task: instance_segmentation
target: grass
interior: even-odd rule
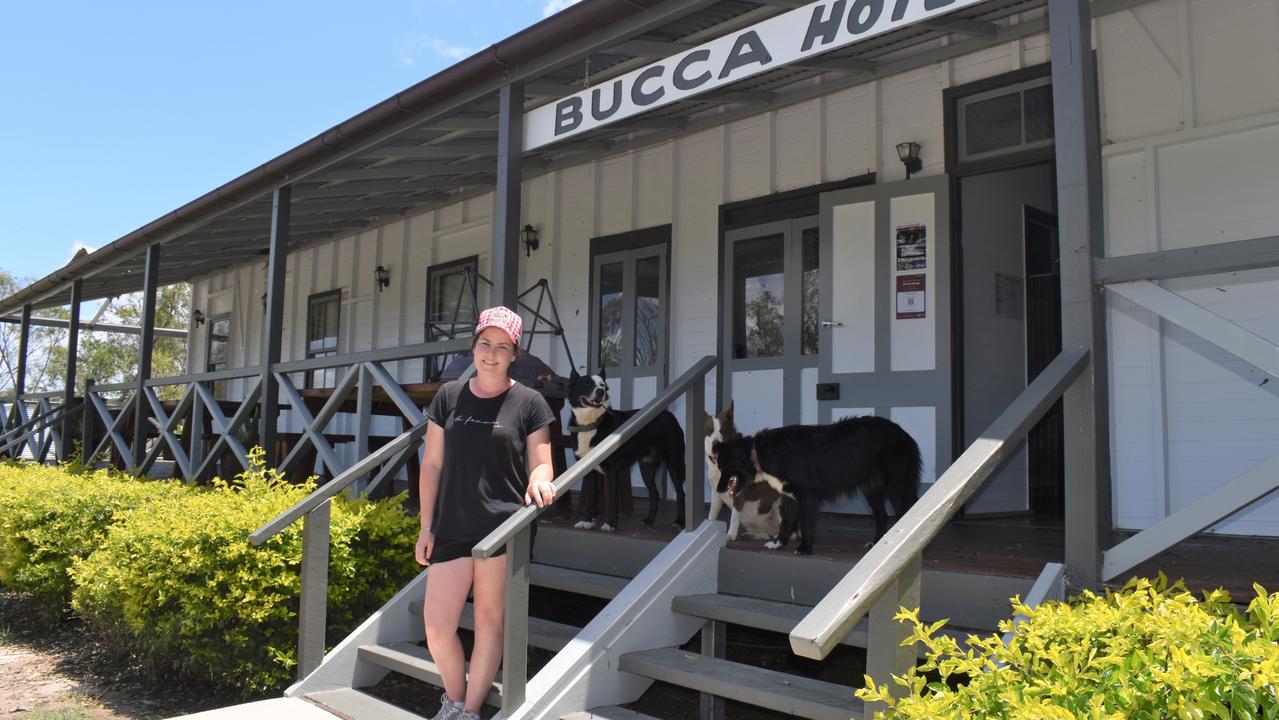
[[[94,720],[94,716],[84,711],[71,709],[36,709],[23,714],[24,720]]]

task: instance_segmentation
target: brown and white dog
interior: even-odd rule
[[[715,417],[705,412],[705,449],[708,465],[707,477],[712,489],[709,517],[714,522],[725,504],[731,509],[731,515],[728,530],[728,540],[736,540],[740,536],[744,539],[772,539],[779,533],[781,522],[781,494],[778,487],[763,480],[750,481],[739,493],[735,486],[726,492],[719,492],[720,468],[712,449],[716,443],[741,437],[733,421],[733,404],[731,400],[727,407]]]

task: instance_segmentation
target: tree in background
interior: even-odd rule
[[[121,333],[82,330],[80,334],[76,381],[78,389],[82,389],[85,378],[100,384],[126,383],[136,379],[141,336]],[[62,389],[65,374],[67,331],[62,329],[32,327],[30,333],[26,388],[30,392]],[[189,320],[190,287],[186,283],[161,287],[157,294],[156,328],[187,328]],[[152,377],[180,376],[186,372],[187,341],[180,338],[155,338],[152,357]],[[16,379],[19,325],[11,323],[0,323],[0,392],[11,391]],[[140,326],[143,312],[141,292],[116,298],[98,321],[115,324]],[[0,297],[7,297],[29,283],[0,270]],[[66,307],[40,309],[38,316],[67,318],[69,313]],[[177,399],[183,389],[177,386],[160,388],[161,399]]]

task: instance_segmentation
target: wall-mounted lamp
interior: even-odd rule
[[[526,224],[521,231],[521,240],[526,250],[526,257],[531,257],[531,252],[539,248],[540,242],[538,232],[531,224]]]
[[[379,292],[389,286],[390,280],[390,272],[380,264],[374,270],[375,281],[379,287]]]
[[[920,144],[912,141],[900,143],[896,146],[899,156],[905,167],[906,171],[906,179],[909,179],[913,173],[919,172],[922,168],[922,162],[919,156],[921,148]]]
[[[196,327],[203,325],[206,320],[206,316],[201,310],[197,309],[192,312],[192,318],[193,322]]]

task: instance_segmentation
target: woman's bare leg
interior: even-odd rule
[[[439,668],[447,694],[451,700],[460,702],[467,694],[466,669],[463,648],[457,632],[462,612],[472,585],[473,571],[471,558],[461,558],[451,561],[430,565],[424,607],[424,618],[428,649],[432,659]]]
[[[474,643],[470,666],[470,681],[467,687],[465,703],[466,709],[478,713],[481,709],[502,660],[504,605],[507,570],[506,555],[498,557],[473,561],[473,599],[475,623]]]

